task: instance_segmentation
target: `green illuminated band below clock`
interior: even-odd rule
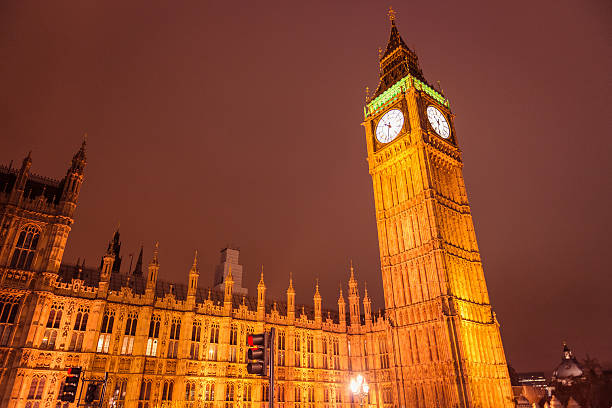
[[[376,139],[381,143],[388,143],[395,139],[403,128],[404,120],[404,116],[402,112],[398,109],[392,109],[387,112],[382,116],[377,125],[376,132]]]

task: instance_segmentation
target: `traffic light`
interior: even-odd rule
[[[65,402],[74,402],[79,381],[81,373],[81,367],[72,367],[67,370],[68,376],[66,377],[63,389],[59,399]]]
[[[249,374],[253,374],[261,376],[267,376],[267,359],[268,337],[267,333],[262,333],[260,334],[252,334],[247,336],[247,344],[252,347],[247,350],[247,358],[252,361],[247,364],[247,371]]]
[[[86,404],[90,404],[97,399],[98,384],[93,383],[89,383],[87,387],[85,395],[84,401]]]

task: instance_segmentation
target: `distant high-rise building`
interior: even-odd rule
[[[239,295],[248,295],[248,290],[242,286],[243,278],[243,267],[239,263],[239,259],[240,249],[228,246],[220,251],[221,255],[220,264],[216,266],[214,278],[214,286],[215,290],[223,291],[226,279],[230,270],[233,280],[233,292]]]

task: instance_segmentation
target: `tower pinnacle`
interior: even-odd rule
[[[390,5],[388,13],[389,20],[393,23],[394,22],[396,13]]]

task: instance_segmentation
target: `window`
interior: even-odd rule
[[[308,369],[309,368],[314,368],[314,345],[313,336],[309,334],[307,337],[306,343],[307,349],[306,348],[307,356],[306,361]]]
[[[295,336],[295,346],[294,351],[295,349],[294,356],[294,366],[297,367],[301,367],[301,342],[300,333],[296,333]]]
[[[116,383],[115,388],[113,395],[113,398],[115,402],[115,408],[123,408],[125,404],[125,400],[127,387],[127,379],[119,378]]]
[[[208,355],[208,360],[213,361],[217,361],[217,353],[219,338],[219,326],[216,322],[211,325],[210,337],[210,341]]]
[[[228,383],[226,386],[226,391],[225,402],[226,400],[225,407],[228,408],[232,408],[235,395],[235,388],[234,383]]]
[[[327,369],[329,368],[328,361],[329,358],[328,353],[328,339],[323,337],[322,342],[322,357],[323,367],[321,368]]]
[[[314,408],[315,398],[314,388],[310,387],[306,389],[308,390],[307,391],[308,407],[310,408]]]
[[[367,343],[367,339],[364,339],[364,349],[363,353],[364,359],[364,366],[365,370],[369,370],[369,363],[368,352]]]
[[[393,402],[392,391],[391,387],[387,386],[385,388],[384,386],[382,391],[383,403],[385,404],[392,404]]]
[[[11,335],[14,330],[16,317],[19,309],[20,297],[9,295],[0,296],[0,346],[5,346],[9,345]]]
[[[148,408],[150,407],[149,403],[151,395],[151,388],[152,382],[149,380],[144,380],[141,382],[141,386],[139,395],[138,408]]]
[[[269,384],[265,383],[263,384],[262,385],[262,401],[268,402],[269,400]]]
[[[386,339],[384,337],[380,337],[379,339],[380,361],[380,365],[382,369],[386,369],[389,368],[389,357],[388,355]]]
[[[170,339],[168,349],[168,353],[167,358],[177,358],[178,353],[179,337],[180,339],[181,322],[179,318],[174,318],[171,325],[170,335]]]
[[[81,351],[85,332],[87,325],[89,310],[89,308],[85,306],[80,306],[78,309],[72,334],[70,344],[68,350],[71,351]]]
[[[173,392],[174,382],[172,381],[164,381],[163,386],[162,397],[162,401],[171,401]]]
[[[136,313],[131,312],[128,315],[126,322],[125,330],[121,350],[121,354],[126,355],[132,355],[133,347],[138,320]]]
[[[185,383],[185,399],[188,403],[185,405],[188,407],[192,407],[193,405],[193,401],[195,401],[196,388],[196,384],[193,382],[189,381]]]
[[[246,384],[244,385],[243,396],[243,401],[250,403],[252,400],[252,388],[251,384]]]
[[[230,339],[229,358],[229,362],[236,362],[237,360],[236,354],[237,352],[238,327],[238,325],[232,323],[230,330]]]
[[[11,268],[26,270],[30,270],[33,262],[40,234],[40,229],[33,225],[29,225],[21,230],[14,250],[11,262]]]
[[[204,392],[204,396],[205,406],[208,407],[212,407],[212,401],[214,401],[215,389],[215,383],[213,382],[207,382],[205,385]]]
[[[52,350],[54,349],[57,336],[57,330],[50,329],[46,329],[44,333],[42,341],[40,347],[42,349],[48,349]]]
[[[285,402],[285,386],[282,384],[280,384],[275,386],[275,393],[277,398],[276,398],[278,402]]]
[[[115,311],[106,311],[103,317],[97,347],[97,353],[108,353],[114,322]]]
[[[51,307],[48,318],[46,327],[49,328],[54,328],[56,329],[60,327],[60,324],[63,310],[63,306],[56,303],[54,303]]]
[[[338,339],[333,339],[332,343],[332,347],[333,359],[332,369],[339,370],[340,370],[339,341]]]
[[[201,339],[201,326],[200,322],[196,321],[193,323],[192,330],[191,342],[190,353],[190,358],[194,360],[199,360],[199,343]]]
[[[161,320],[159,315],[153,315],[150,322],[149,334],[147,343],[146,354],[148,356],[157,356],[157,350],[159,334],[160,326],[160,322]]]
[[[278,331],[277,334],[277,362],[278,366],[285,366],[285,352],[286,348],[285,333],[284,331]]]
[[[29,400],[41,400],[45,386],[46,378],[45,376],[34,376],[31,382],[30,387],[27,398]]]

